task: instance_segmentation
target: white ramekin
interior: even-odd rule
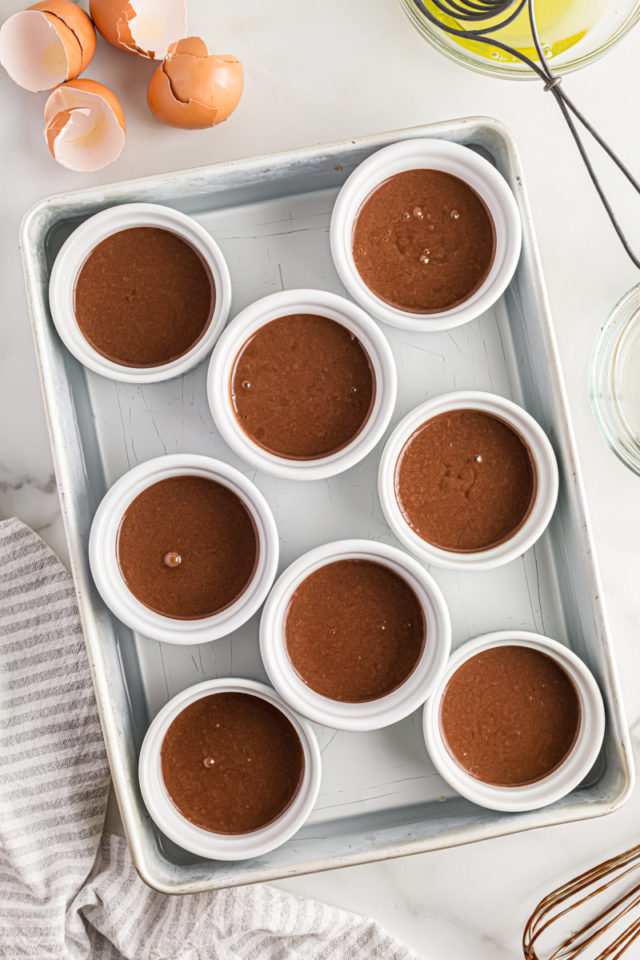
[[[425,562],[443,568],[459,570],[486,570],[501,566],[519,557],[541,537],[550,521],[556,504],[558,492],[558,467],[551,443],[537,421],[519,405],[498,395],[475,391],[461,391],[438,396],[421,404],[404,417],[392,432],[384,448],[379,465],[378,490],[383,511],[391,529],[405,547]],[[535,464],[536,476],[536,493],[531,511],[520,528],[505,542],[481,551],[457,552],[443,549],[426,542],[411,528],[402,515],[395,493],[395,474],[398,458],[406,442],[419,427],[439,414],[462,409],[483,411],[503,420],[519,434],[528,446]]]
[[[450,650],[451,630],[449,611],[438,585],[421,565],[398,548],[374,541],[351,539],[325,544],[304,554],[284,571],[272,589],[263,610],[260,626],[260,646],[263,662],[270,680],[283,699],[295,710],[314,721],[335,729],[357,731],[378,729],[399,721],[421,706],[430,694],[445,667]],[[426,625],[426,638],[424,650],[414,670],[402,684],[390,693],[376,700],[360,703],[345,703],[327,698],[308,687],[295,670],[287,652],[284,627],[286,613],[292,594],[302,581],[314,571],[329,563],[347,559],[364,559],[383,564],[403,578],[414,590],[422,607]]]
[[[177,454],[159,457],[145,462],[132,469],[113,484],[99,505],[92,524],[89,541],[89,560],[95,584],[105,603],[118,618],[132,629],[150,638],[173,644],[197,644],[217,639],[234,631],[251,617],[263,602],[272,584],[277,570],[279,547],[277,528],[270,508],[260,491],[236,469],[221,461],[195,454]],[[252,578],[243,593],[228,607],[209,617],[191,620],[178,620],[156,613],[138,600],[127,587],[119,568],[117,557],[117,536],[122,517],[130,504],[142,491],[158,481],[182,475],[203,477],[221,483],[237,495],[248,510],[254,522],[258,541],[258,558]]]
[[[420,332],[439,331],[459,326],[481,315],[493,305],[506,289],[517,266],[521,247],[521,223],[517,205],[511,190],[502,176],[489,162],[467,147],[449,141],[437,139],[413,139],[395,143],[376,152],[363,161],[347,179],[336,199],[331,220],[330,235],[331,252],[337,272],[348,293],[371,315],[393,326]],[[385,180],[400,172],[423,168],[441,171],[454,175],[472,187],[485,203],[493,219],[495,230],[495,255],[490,271],[479,289],[462,303],[441,312],[419,314],[394,307],[379,298],[366,286],[355,265],[352,249],[354,224],[361,206],[372,191]]]
[[[454,652],[430,699],[425,705],[423,716],[423,729],[427,748],[431,759],[439,774],[460,795],[487,809],[509,812],[533,810],[553,803],[572,791],[585,777],[595,762],[603,741],[605,726],[605,715],[602,697],[594,678],[583,662],[569,649],[556,641],[544,636],[524,631],[503,631],[484,635],[469,641]],[[557,769],[541,780],[525,786],[505,787],[486,784],[474,778],[458,765],[445,746],[440,725],[441,701],[448,682],[462,663],[477,654],[491,648],[515,645],[525,646],[547,654],[563,668],[574,684],[581,707],[580,727],[574,744],[568,756]]]
[[[219,336],[226,322],[231,302],[231,282],[228,267],[220,249],[207,231],[190,217],[170,207],[148,203],[131,203],[108,208],[84,221],[64,243],[54,262],[49,285],[49,301],[52,318],[59,335],[67,348],[86,367],[107,378],[130,383],[146,383],[162,381],[184,374],[204,359]],[[105,357],[92,347],[81,332],[75,317],[74,294],[77,276],[86,258],[97,245],[109,236],[122,230],[139,227],[153,227],[170,231],[187,241],[200,255],[210,271],[215,288],[215,303],[212,317],[202,336],[185,354],[165,364],[151,367],[133,367],[117,363]]]
[[[232,320],[218,342],[211,358],[207,380],[209,404],[214,421],[223,438],[235,453],[256,468],[283,479],[312,480],[323,479],[340,473],[355,465],[369,453],[381,438],[389,423],[395,404],[397,389],[397,375],[393,355],[387,340],[376,324],[361,308],[336,294],[319,290],[299,289],[284,291],[269,295],[251,304]],[[308,460],[288,459],[264,450],[245,433],[236,418],[231,399],[230,382],[236,357],[245,343],[261,327],[272,320],[292,314],[314,314],[324,316],[341,324],[354,334],[368,354],[375,376],[375,398],[369,417],[356,437],[345,447],[327,456]]]
[[[316,801],[321,781],[321,757],[316,738],[309,724],[288,708],[271,688],[261,683],[239,678],[222,678],[208,680],[186,689],[171,699],[154,718],[144,738],[139,757],[139,779],[142,796],[150,815],[161,831],[181,847],[204,858],[220,860],[239,860],[261,856],[282,845],[304,825]],[[254,695],[277,707],[291,723],[300,739],[304,755],[304,769],[301,784],[291,803],[275,821],[260,829],[246,834],[232,835],[217,834],[194,825],[181,815],[171,800],[164,783],[161,768],[161,749],[165,734],[173,721],[186,707],[203,697],[222,692],[238,692]]]

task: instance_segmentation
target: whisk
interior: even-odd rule
[[[564,884],[540,901],[526,925],[523,938],[523,949],[525,960],[572,960],[585,956],[586,951],[593,960],[618,960],[640,936],[640,878],[611,902],[607,899],[598,914],[568,936],[557,946],[551,947],[552,951],[540,952],[540,939],[550,940],[558,924],[575,911],[600,897],[600,904],[612,887],[619,885],[635,871],[640,869],[640,844],[592,868],[576,878]],[[637,915],[621,932],[615,932],[614,927],[635,910]],[[609,932],[615,938],[604,947],[601,938]],[[596,955],[591,948],[601,950]]]
[[[545,90],[552,93],[573,137],[590,177],[611,222],[626,252],[636,267],[640,268],[640,258],[634,254],[613,210],[588,155],[578,124],[584,128],[604,151],[636,191],[640,194],[640,184],[605,140],[594,128],[567,95],[561,85],[562,78],[552,72],[545,58],[537,27],[533,0],[430,0],[430,5],[439,11],[441,15],[462,25],[458,28],[453,27],[440,18],[426,5],[425,0],[412,0],[418,10],[434,26],[450,35],[491,45],[518,59],[534,71],[543,82]],[[500,41],[495,34],[516,19],[525,9],[528,13],[531,35],[538,59],[534,60],[521,51]],[[484,21],[489,18],[497,18],[492,25],[474,29],[473,23]]]

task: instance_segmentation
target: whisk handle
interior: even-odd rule
[[[588,151],[573,118],[590,134],[594,141],[598,144],[637,193],[640,194],[640,183],[621,159],[559,86],[560,77],[554,77],[547,87],[553,94],[567,124],[589,175],[612,225],[625,251],[635,266],[640,269],[640,259],[634,252],[621,226],[599,178],[594,169]]]

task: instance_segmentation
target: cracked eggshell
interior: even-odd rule
[[[162,60],[172,42],[186,36],[187,30],[186,5],[184,0],[90,0],[90,12],[96,27],[103,37],[115,47],[150,59]]]
[[[168,125],[190,129],[199,129],[211,127],[227,119],[239,103],[243,91],[244,75],[242,63],[231,55],[210,55],[203,40],[196,37],[190,37],[171,44],[167,56],[151,77],[147,93],[148,106],[157,119]]]
[[[76,77],[84,70],[93,57],[96,46],[95,30],[89,16],[73,0],[44,0],[8,18],[0,29],[0,62],[12,79],[23,88],[33,92],[51,89],[61,83]]]
[[[59,85],[51,93],[45,106],[45,138],[53,157],[62,165],[77,172],[91,172],[101,169],[118,158],[124,145],[126,128],[125,118],[120,102],[110,89],[95,81],[86,79],[78,79]]]

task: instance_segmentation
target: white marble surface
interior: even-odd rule
[[[597,430],[587,400],[587,363],[595,333],[615,302],[639,277],[619,248],[550,98],[534,84],[512,84],[471,75],[436,55],[413,30],[395,0],[326,0],[320,5],[281,0],[230,4],[217,0],[190,0],[191,24],[217,52],[233,52],[246,62],[247,86],[242,105],[232,119],[218,130],[190,133],[163,128],[147,113],[144,92],[151,65],[100,45],[88,75],[112,85],[123,102],[130,130],[121,160],[100,173],[83,177],[55,166],[41,138],[44,96],[24,93],[0,75],[0,288],[3,294],[0,339],[0,517],[16,514],[34,527],[64,557],[65,549],[22,285],[17,244],[18,224],[27,207],[46,194],[93,184],[464,115],[488,113],[508,123],[520,144],[583,468],[608,609],[630,724],[640,746],[640,647],[636,636],[639,610],[640,542],[639,480],[624,469],[608,451]],[[639,840],[640,792],[623,809],[609,818],[396,861],[296,879],[281,885],[297,893],[313,895],[374,916],[425,957],[435,960],[499,960],[519,956],[523,922],[541,895],[569,874]],[[637,30],[609,57],[565,82],[574,97],[640,173],[640,126],[636,123],[635,92],[640,86]],[[618,185],[613,191],[627,209],[630,232],[640,250],[640,200]],[[21,0],[1,0],[3,16],[23,7]]]

